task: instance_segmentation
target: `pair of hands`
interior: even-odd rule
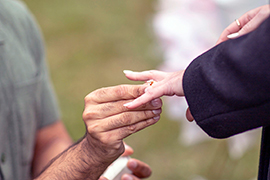
[[[160,117],[162,103],[159,97],[164,95],[171,96],[175,95],[180,96],[184,96],[182,82],[184,71],[173,72],[169,73],[153,70],[149,71],[139,72],[123,71],[128,79],[136,81],[145,81],[152,80],[156,81],[152,84],[147,83],[143,85],[124,85],[107,88],[103,88],[90,93],[85,99],[85,109],[83,114],[83,118],[87,129],[87,133],[86,138],[91,148],[92,157],[95,162],[101,162],[107,164],[111,163],[125,151],[125,147],[123,141],[124,138],[138,131],[156,123]],[[269,6],[267,5],[250,11],[238,19],[242,27],[239,27],[235,21],[225,29],[216,44],[218,44],[229,39],[228,36],[233,33],[237,33],[237,37],[241,36],[250,32],[257,28],[269,15]],[[150,176],[151,170],[149,166],[142,162],[134,159],[131,159],[128,166],[133,172],[134,176],[130,175],[132,179],[144,178]],[[193,118],[188,108],[186,117],[192,122]],[[126,148],[126,155],[130,155],[133,151]],[[132,168],[132,164],[137,164],[137,166]],[[125,179],[125,174],[121,179]]]
[[[182,82],[184,71],[172,72],[166,73],[168,72],[163,72],[155,70],[146,71],[140,72],[133,72],[129,70],[125,70],[124,72],[127,78],[134,81],[147,81],[152,80],[156,81],[152,85],[152,86],[147,88],[145,93],[141,96],[132,102],[124,105],[130,109],[132,109],[141,106],[141,105],[150,101],[153,99],[160,97],[164,95],[169,96],[177,95],[178,96],[184,96],[184,90],[183,92]],[[269,5],[266,5],[259,7],[250,11],[246,13],[238,19],[240,26],[235,21],[231,24],[223,31],[218,40],[217,44],[221,43],[229,39],[236,38],[244,35],[256,29],[265,19],[269,17],[270,12]],[[186,117],[189,121],[193,121],[193,117],[188,107],[186,113]]]
[[[129,147],[124,145],[123,140],[126,137],[138,131],[156,123],[160,118],[162,102],[160,98],[155,99],[139,107],[133,109],[129,109],[124,106],[123,105],[135,99],[144,93],[145,87],[144,85],[120,85],[112,87],[99,89],[91,93],[85,97],[85,108],[83,113],[83,117],[87,130],[86,138],[89,145],[90,146],[91,156],[94,162],[110,164],[122,154],[127,156],[132,154],[133,150]],[[123,175],[122,179],[130,178],[136,180],[139,178],[145,178],[151,175],[151,169],[147,164],[135,159],[130,159],[128,164],[129,169],[133,172],[133,175]],[[101,177],[100,180],[105,178]]]

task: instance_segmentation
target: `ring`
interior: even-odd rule
[[[155,81],[153,80],[149,80],[148,79],[147,84],[148,82],[151,87]]]
[[[239,28],[240,29],[241,29],[241,25],[238,19],[235,20],[235,21]]]

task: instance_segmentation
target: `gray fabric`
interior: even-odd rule
[[[59,113],[58,108],[48,75],[44,58],[44,53],[43,44],[39,30],[33,18],[24,5],[20,1],[12,0],[0,0],[0,159],[0,172],[5,180],[27,180],[31,179],[31,164],[34,148],[35,134],[38,129],[50,124],[59,119]]]

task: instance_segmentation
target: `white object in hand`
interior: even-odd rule
[[[121,180],[121,176],[124,174],[130,174],[132,173],[131,170],[128,169],[127,164],[127,163],[130,158],[131,157],[123,157],[121,156],[110,165],[106,170],[102,176],[106,177],[109,180]]]

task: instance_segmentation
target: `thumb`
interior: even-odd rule
[[[132,155],[134,151],[133,150],[131,147],[124,143],[125,149],[124,154],[123,152],[122,156],[128,156]]]

